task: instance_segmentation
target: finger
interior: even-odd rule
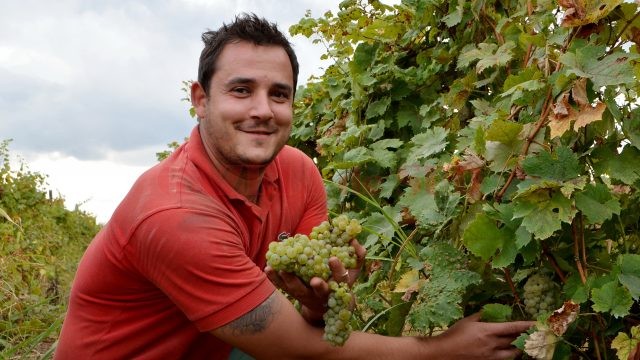
[[[477,312],[473,314],[468,316],[461,320],[461,321],[476,322],[480,321],[481,317],[481,313],[479,312]]]
[[[287,287],[292,288],[301,286],[305,286],[299,277],[292,273],[287,272],[283,271],[279,271],[279,275]]]
[[[295,275],[291,273],[280,271],[279,274],[283,281],[286,291],[296,299],[300,299],[304,297],[309,296],[310,289],[302,282],[302,280]]]
[[[315,277],[310,280],[309,285],[313,291],[315,296],[321,298],[325,298],[329,296],[330,291],[328,283],[321,278],[317,277]]]
[[[350,284],[351,284],[349,272],[344,266],[340,260],[336,257],[331,257],[329,260],[329,266],[332,273],[332,277],[335,281],[340,283],[344,282]]]
[[[520,334],[526,331],[535,325],[535,321],[516,321],[512,322],[498,323],[493,323],[489,324],[493,327],[493,332],[497,335],[501,336],[502,335],[511,336]]]
[[[366,249],[356,240],[358,239],[352,239],[350,243],[350,245],[354,248],[357,259],[356,266],[357,269],[360,269],[364,263],[364,262],[366,255]]]
[[[278,272],[267,266],[268,267],[265,267],[264,271],[267,277],[275,286],[279,288],[283,288],[283,284],[284,285],[282,280],[278,274]]]

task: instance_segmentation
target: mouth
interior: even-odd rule
[[[272,135],[273,133],[274,132],[262,131],[254,130],[250,131],[244,130],[239,130],[242,132],[250,136],[261,138],[266,138]]]
[[[255,135],[261,135],[266,136],[274,134],[277,130],[277,129],[268,128],[256,127],[243,127],[242,126],[235,128],[238,130],[245,133]]]

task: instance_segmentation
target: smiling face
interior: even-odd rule
[[[192,87],[192,100],[200,122],[201,136],[205,147],[214,164],[219,164],[225,167],[266,167],[286,143],[290,134],[292,121],[293,83],[293,70],[289,59],[284,49],[278,46],[260,46],[242,40],[225,46],[216,62],[215,69],[207,94],[197,82]]]

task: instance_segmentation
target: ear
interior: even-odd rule
[[[194,81],[191,86],[191,103],[195,110],[198,119],[206,118],[207,95],[202,86],[198,81]]]

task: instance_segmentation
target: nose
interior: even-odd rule
[[[268,93],[259,92],[255,94],[252,100],[250,111],[251,118],[258,120],[268,120],[272,119],[274,115],[272,108],[272,103]]]

